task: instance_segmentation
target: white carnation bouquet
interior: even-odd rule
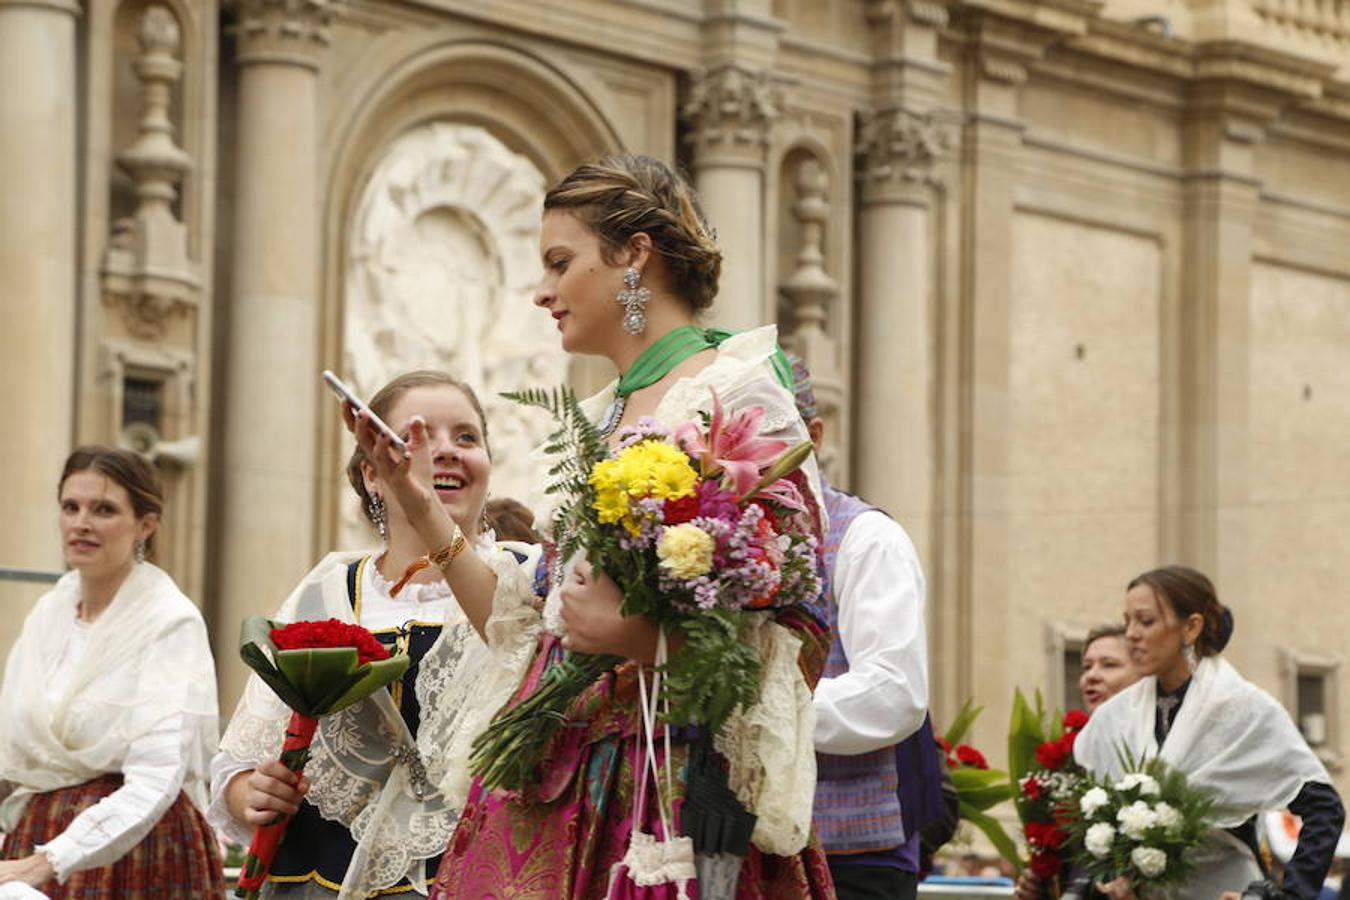
[[[1191,870],[1185,852],[1205,841],[1211,829],[1209,821],[1215,804],[1206,792],[1188,785],[1184,775],[1157,759],[1136,763],[1128,753],[1122,755],[1125,773],[1114,781],[1091,776],[1083,778],[1076,798],[1066,808],[1064,827],[1070,838],[1071,854],[1077,867],[1095,882],[1104,883],[1127,877],[1138,896],[1167,891],[1183,883]]]

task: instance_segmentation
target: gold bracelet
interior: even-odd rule
[[[467,543],[466,539],[462,531],[456,525],[455,535],[449,543],[429,555],[429,560],[440,569],[445,570],[463,550]]]

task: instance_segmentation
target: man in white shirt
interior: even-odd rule
[[[919,866],[918,829],[934,815],[938,806],[937,753],[927,718],[928,698],[926,631],[924,621],[925,582],[915,548],[902,527],[883,512],[860,499],[833,488],[821,479],[831,527],[825,538],[826,567],[822,606],[834,633],[824,673],[815,690],[818,778],[814,823],[824,845],[840,900],[914,898]],[[792,357],[798,408],[819,450],[825,432],[804,363]]]

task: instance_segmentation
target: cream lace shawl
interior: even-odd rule
[[[729,761],[731,785],[743,803],[759,817],[751,840],[764,852],[789,856],[800,852],[809,840],[816,772],[813,744],[814,714],[811,693],[797,665],[800,642],[790,631],[766,618],[758,618],[750,636],[764,664],[759,704],[736,714],[716,738],[716,745]],[[459,719],[445,743],[450,756],[440,788],[450,802],[462,806],[469,784],[467,762],[470,743],[517,687],[531,662],[541,628],[561,633],[560,599],[556,588],[551,592],[541,617],[526,594],[498,589],[497,599],[506,603],[495,606],[487,637],[494,663],[475,684],[465,679],[451,687],[452,707],[463,704]],[[792,443],[810,439],[791,396],[773,377],[768,362],[776,347],[776,328],[768,326],[733,336],[720,345],[716,359],[700,372],[673,385],[659,404],[654,416],[671,428],[696,418],[701,411],[711,411],[713,387],[727,410],[757,405],[765,409],[764,432]],[[614,383],[581,404],[592,421],[598,421],[614,395]],[[532,499],[538,522],[550,521],[553,501],[543,494]],[[812,488],[823,511],[814,456],[805,467]]]
[[[1136,759],[1157,757],[1185,774],[1192,785],[1212,792],[1218,804],[1213,823],[1222,828],[1236,827],[1260,811],[1286,808],[1306,782],[1332,783],[1327,772],[1294,725],[1287,711],[1269,694],[1242,678],[1225,659],[1214,657],[1202,659],[1161,750],[1154,737],[1157,677],[1146,677],[1110,699],[1095,712],[1075,743],[1075,758],[1090,771],[1116,778],[1122,771],[1118,750],[1127,747]]]
[[[199,611],[164,571],[149,563],[136,564],[105,611],[89,627],[87,647],[63,695],[50,702],[46,690],[49,660],[60,639],[72,626],[81,594],[80,573],[69,572],[37,602],[9,656],[0,697],[0,782],[12,788],[0,812],[0,830],[12,829],[32,795],[79,784],[103,774],[120,771],[129,747],[172,715],[183,715],[183,751],[187,757],[183,790],[200,809],[206,809],[206,776],[218,733],[216,682],[207,632]]]
[[[438,738],[462,697],[456,678],[471,692],[485,666],[489,651],[463,616],[450,614],[440,636],[421,661],[415,688],[423,712],[417,739],[411,735],[386,690],[319,722],[306,771],[312,786],[306,798],[324,817],[347,825],[358,844],[339,897],[362,897],[395,884],[406,876],[422,891],[424,861],[444,851],[456,824],[463,802],[450,802],[435,786],[446,777],[447,755]],[[221,751],[233,761],[253,767],[278,756],[290,711],[258,677],[252,675],[221,741]],[[273,618],[282,621],[335,618],[352,623],[353,612],[347,589],[347,566],[365,553],[334,553],[322,560],[303,580]],[[474,549],[498,574],[498,594],[523,591],[528,598],[539,547],[483,541]],[[527,559],[521,563],[506,548],[518,548]],[[495,601],[505,606],[517,601],[516,596]],[[225,784],[215,784],[212,792],[219,797]]]

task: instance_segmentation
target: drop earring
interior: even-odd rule
[[[382,540],[387,540],[387,525],[386,506],[381,496],[377,494],[372,494],[368,502],[368,514]]]
[[[634,336],[642,334],[646,330],[647,320],[645,308],[651,296],[650,289],[639,285],[641,274],[635,267],[629,266],[623,275],[625,289],[619,292],[615,300],[624,307],[623,326],[626,333]]]

